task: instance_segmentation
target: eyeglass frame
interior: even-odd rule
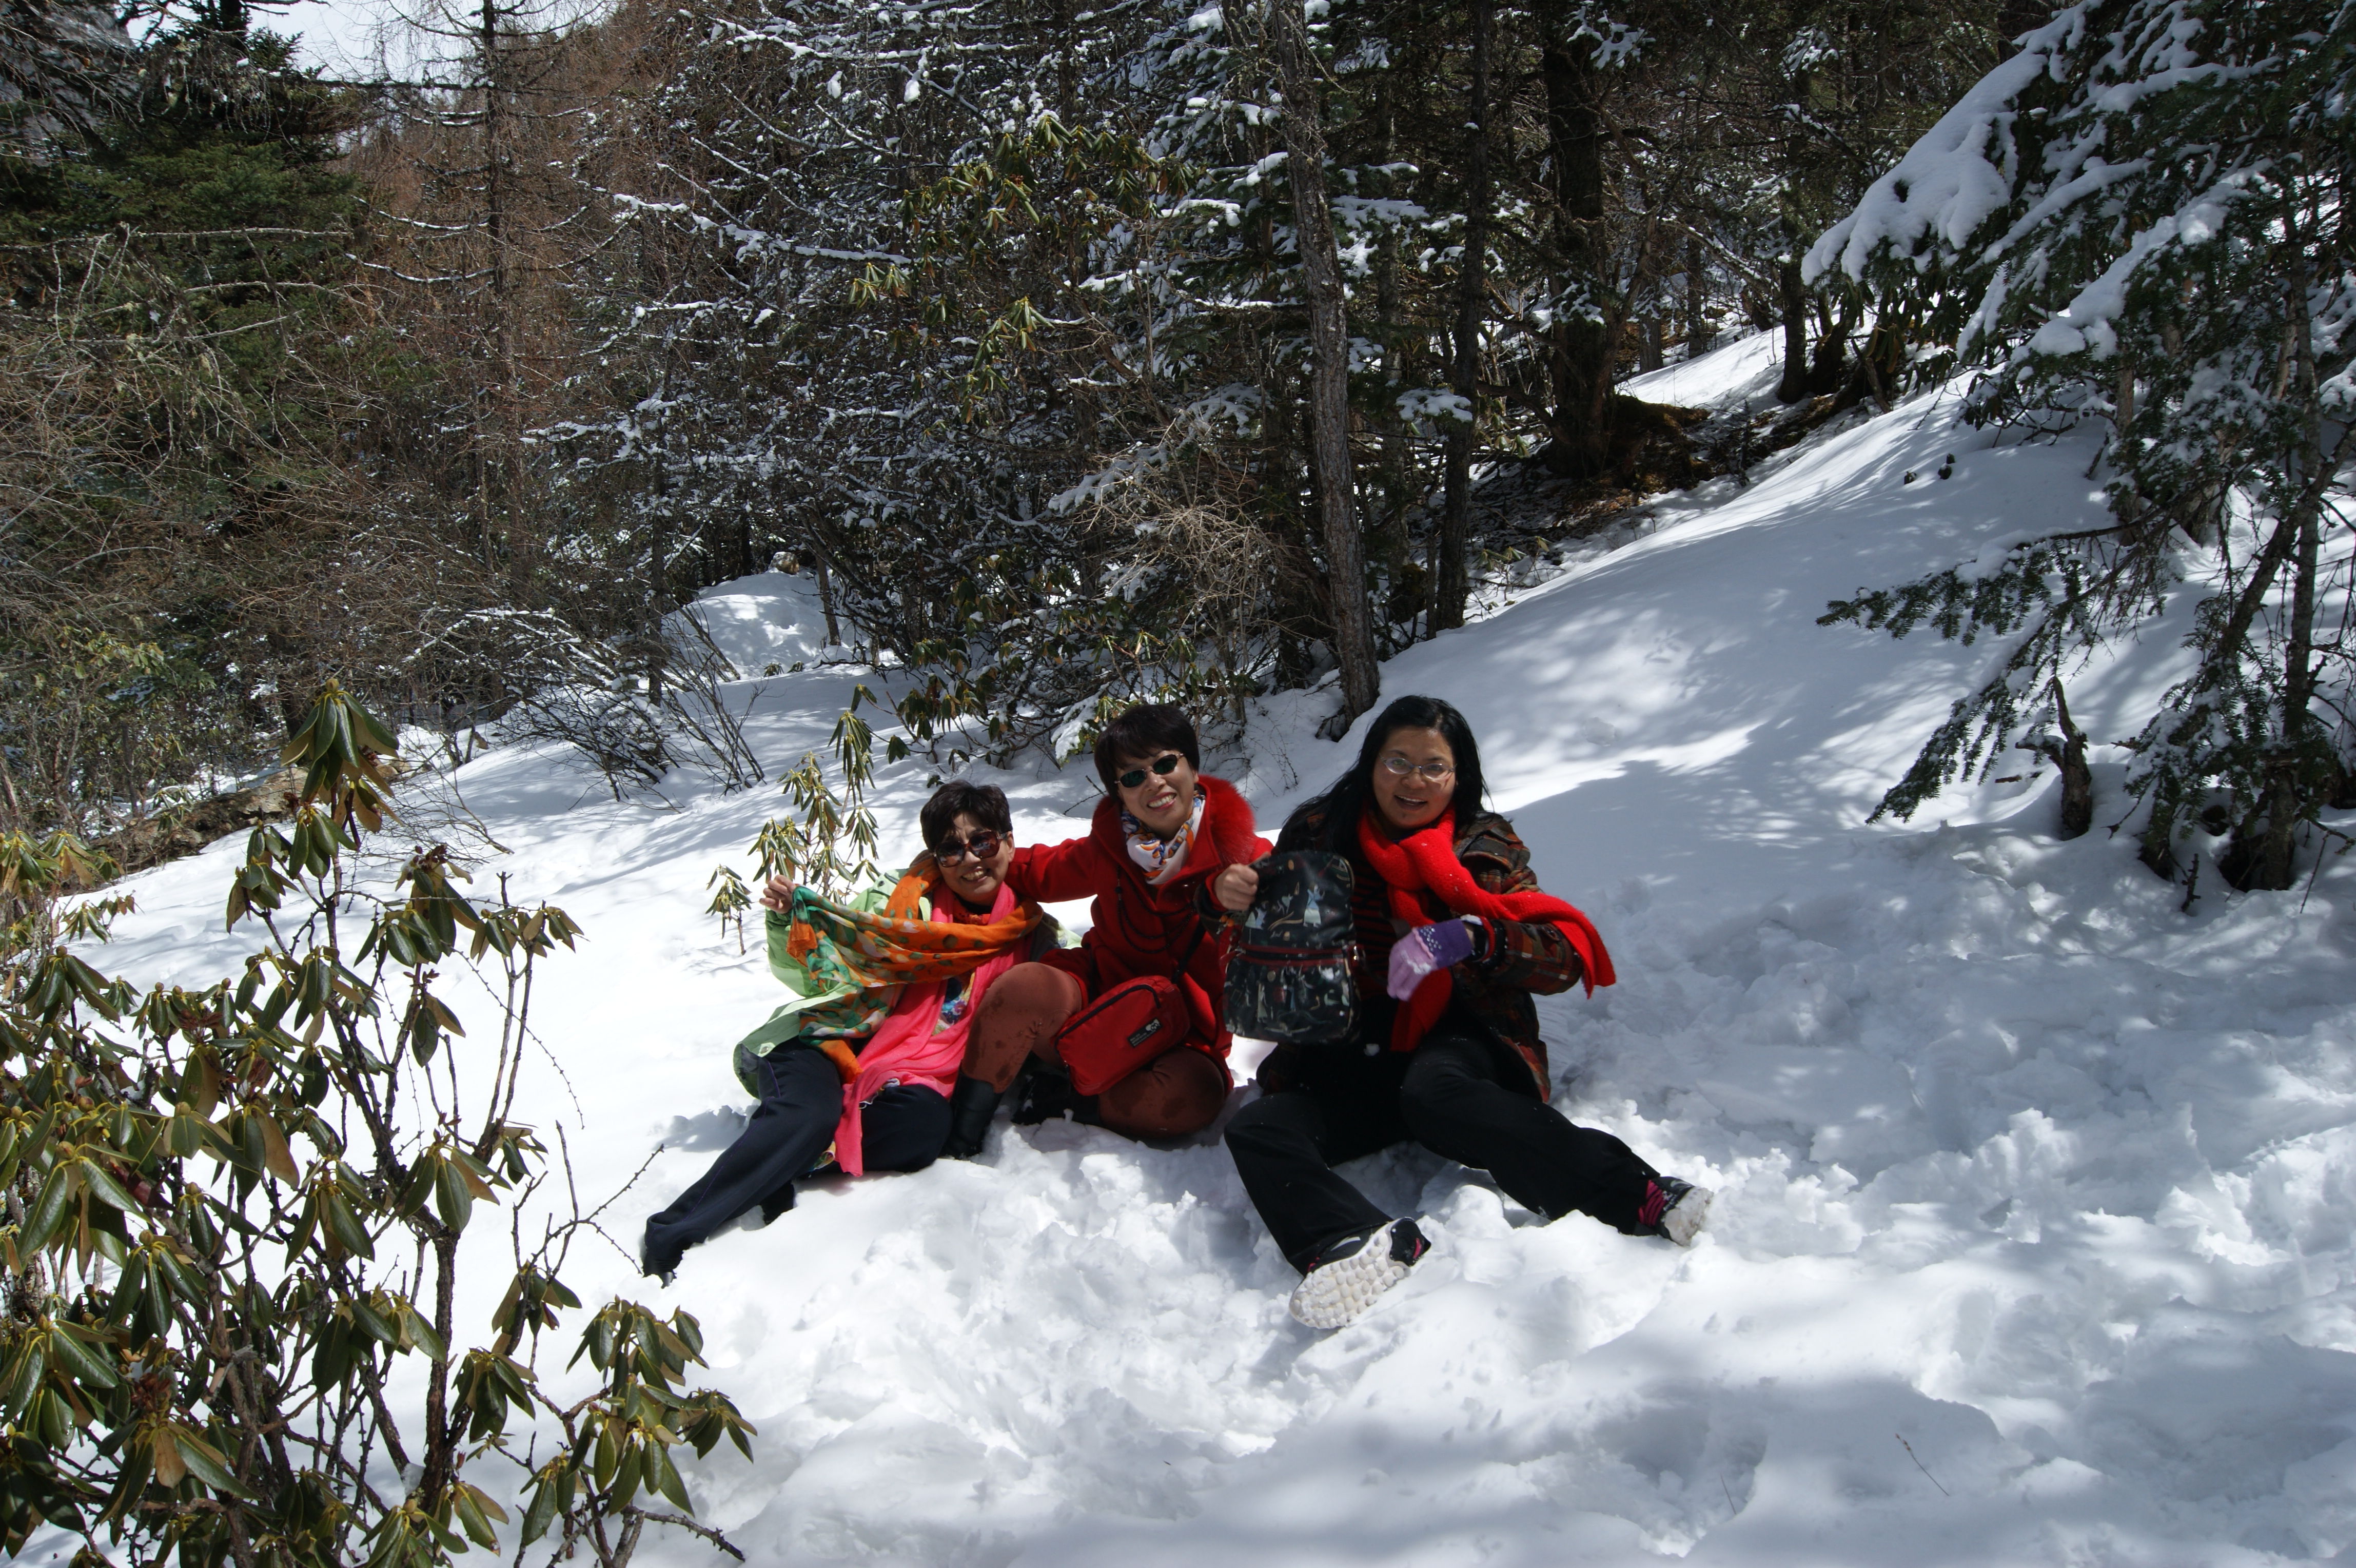
[[[1183,754],[1173,750],[1162,753],[1142,767],[1133,768],[1115,777],[1117,788],[1127,789],[1141,787],[1145,782],[1149,772],[1155,777],[1167,778],[1185,760]]]
[[[932,849],[936,863],[946,868],[961,864],[969,854],[978,861],[986,861],[994,857],[1001,847],[1011,840],[1011,835],[1002,835],[996,830],[986,828],[979,831],[972,839],[952,838]],[[980,847],[985,842],[989,846],[986,850]]]
[[[1410,763],[1402,753],[1393,752],[1379,758],[1377,765],[1396,779],[1403,779],[1412,774],[1427,783],[1436,784],[1454,775],[1457,768],[1453,762],[1435,764],[1430,762],[1419,764]],[[1436,767],[1440,769],[1436,772],[1431,770]]]

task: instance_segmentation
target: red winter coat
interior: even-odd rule
[[[1104,798],[1096,808],[1089,835],[1055,844],[1022,847],[1014,854],[1005,880],[1018,896],[1052,903],[1093,896],[1092,925],[1077,950],[1057,950],[1042,961],[1078,977],[1092,1001],[1115,985],[1143,974],[1179,978],[1179,962],[1193,949],[1182,982],[1195,1025],[1189,1042],[1225,1061],[1231,1039],[1221,1020],[1225,972],[1232,926],[1209,897],[1208,878],[1227,865],[1249,865],[1269,853],[1272,845],[1257,835],[1252,811],[1238,790],[1221,779],[1205,776],[1199,779],[1206,796],[1204,823],[1180,875],[1159,887],[1148,885],[1144,872],[1127,854],[1117,800]]]

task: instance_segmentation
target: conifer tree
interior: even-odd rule
[[[1927,620],[1947,636],[2011,636],[1993,674],[1956,705],[1880,808],[1901,816],[2001,747],[2092,650],[2144,630],[2180,590],[2194,596],[2191,672],[2163,694],[2131,741],[2130,789],[2150,810],[2140,834],[2147,861],[2172,873],[2199,813],[2213,811],[2232,825],[2222,869],[2244,886],[2286,887],[2297,875],[2297,846],[2347,775],[2351,667],[2334,628],[2354,610],[2345,552],[2324,545],[2327,522],[2344,514],[2356,271],[2344,219],[2356,155],[2356,27],[2332,0],[2095,0],[2065,9],[1975,87],[1809,252],[1812,276],[1837,271],[1870,291],[1879,310],[1948,350],[1922,361],[1927,373],[1976,370],[1967,410],[1982,424],[2029,435],[2097,420],[2108,433],[2100,461],[2114,521],[2090,533],[2031,533],[1993,572],[1954,570],[1835,606],[1828,617],[1904,632]]]

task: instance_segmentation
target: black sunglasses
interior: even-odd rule
[[[1183,755],[1174,752],[1165,754],[1150,763],[1150,772],[1155,776],[1167,777],[1184,760]],[[1148,777],[1149,767],[1135,768],[1116,777],[1116,783],[1121,789],[1134,789],[1143,784]]]
[[[995,856],[1001,846],[1001,839],[995,831],[984,830],[965,842],[951,838],[935,848],[934,853],[937,863],[945,867],[958,865],[969,854],[979,860],[986,861]]]

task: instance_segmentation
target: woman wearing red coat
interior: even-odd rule
[[[1230,784],[1199,774],[1199,745],[1192,722],[1174,705],[1145,703],[1116,716],[1098,739],[1094,757],[1107,790],[1086,837],[1016,851],[1005,881],[1018,897],[1053,903],[1093,896],[1092,925],[1079,946],[1007,971],[977,1007],[963,1070],[951,1096],[951,1131],[945,1153],[968,1158],[980,1151],[990,1119],[1027,1058],[1061,1067],[1055,1037],[1075,1013],[1128,980],[1156,974],[1177,982],[1193,1025],[1185,1039],[1076,1108],[1085,1117],[1133,1138],[1171,1137],[1194,1133],[1214,1121],[1233,1082],[1225,1062],[1231,1040],[1219,1019],[1232,916],[1248,907],[1256,880],[1247,868],[1271,848],[1256,832],[1250,807]]]

